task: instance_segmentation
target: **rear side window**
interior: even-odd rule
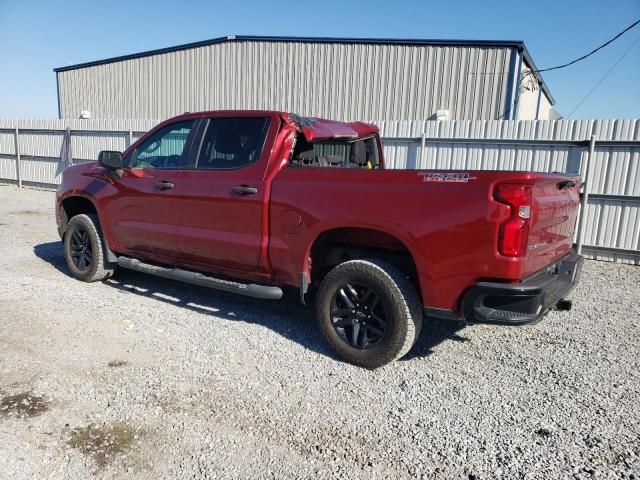
[[[198,169],[237,169],[251,164],[257,161],[261,154],[269,125],[269,119],[264,117],[255,118],[251,117],[239,117],[237,118],[214,118],[209,120],[201,145],[196,167]]]
[[[352,141],[334,140],[309,143],[299,134],[290,166],[295,167],[321,167],[374,169],[379,167],[378,145],[375,136],[365,138]]]
[[[194,123],[193,120],[174,123],[159,130],[143,141],[130,156],[128,164],[129,168],[152,169],[160,168],[164,169],[185,168],[189,163],[187,146]]]

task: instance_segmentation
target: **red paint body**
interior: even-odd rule
[[[238,170],[138,170],[125,168],[121,179],[110,177],[106,169],[95,163],[82,164],[66,169],[58,194],[58,220],[61,202],[71,196],[81,196],[93,202],[109,246],[115,253],[261,283],[299,286],[301,271],[315,279],[309,256],[315,241],[324,233],[335,229],[360,228],[382,232],[402,243],[411,254],[418,273],[419,287],[424,306],[459,311],[459,299],[466,289],[482,280],[518,282],[570,252],[577,217],[579,179],[559,175],[523,172],[483,171],[463,172],[462,181],[428,181],[425,170],[385,170],[382,158],[380,169],[316,168],[293,168],[288,166],[296,135],[303,135],[308,142],[331,138],[353,139],[377,134],[377,127],[359,122],[347,123],[305,119],[278,112],[250,111],[227,111],[183,115],[159,125],[147,135],[177,120],[217,117],[268,116],[271,123],[259,161]],[[531,184],[532,202],[526,255],[511,258],[498,253],[499,226],[510,217],[510,207],[493,198],[497,183]],[[377,247],[375,235],[354,235],[349,244]],[[240,196],[230,190],[240,184],[258,188],[256,195]],[[176,184],[174,190],[162,191],[153,188],[160,179]],[[560,189],[560,182],[573,181],[576,185]],[[145,136],[129,148],[125,155],[143,141]]]

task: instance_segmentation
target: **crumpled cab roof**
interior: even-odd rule
[[[308,142],[320,141],[331,139],[354,139],[368,136],[379,132],[378,126],[361,122],[345,122],[323,119],[315,117],[305,117],[290,113],[286,113],[281,115],[285,121],[295,124]]]

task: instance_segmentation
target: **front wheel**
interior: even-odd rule
[[[112,275],[115,266],[107,262],[104,254],[102,232],[96,215],[88,214],[81,214],[73,217],[69,222],[63,239],[66,263],[73,276],[78,279],[87,282],[93,282],[107,279]]]
[[[407,276],[390,263],[374,259],[348,261],[337,266],[329,272],[320,285],[316,299],[316,316],[323,336],[339,357],[350,363],[369,368],[377,368],[404,356],[412,347],[420,331],[422,323],[421,301]]]

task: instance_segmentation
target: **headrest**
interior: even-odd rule
[[[361,166],[367,163],[365,141],[356,141],[351,144],[351,148],[349,162],[353,164]]]

